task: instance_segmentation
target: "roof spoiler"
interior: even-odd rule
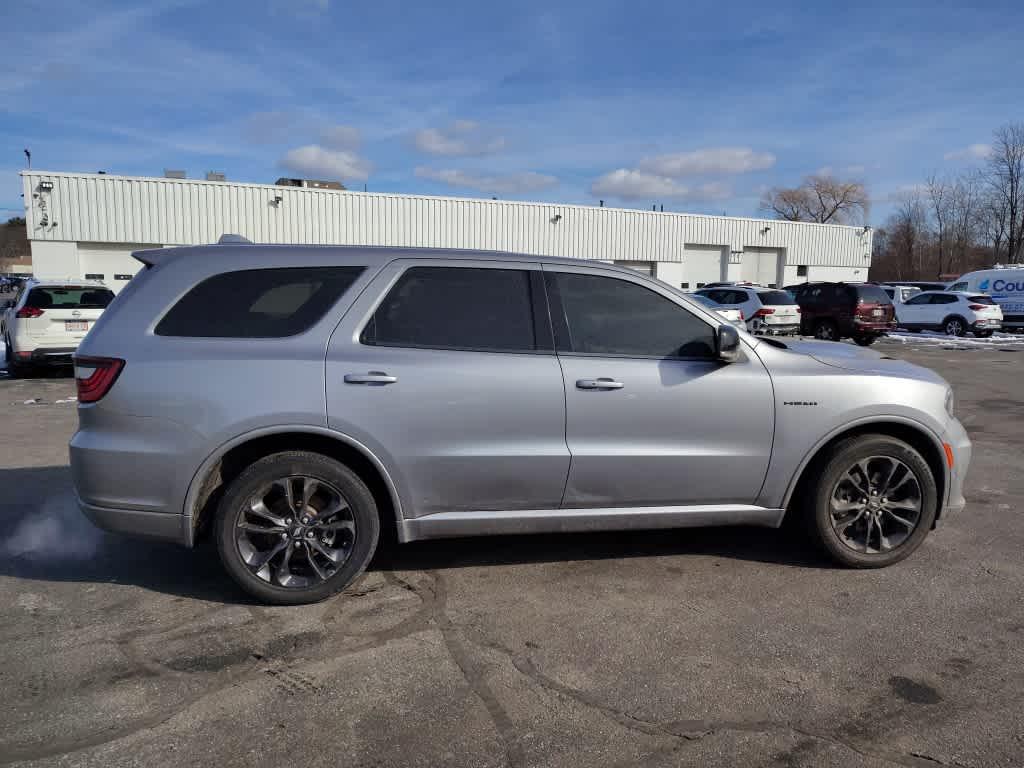
[[[181,249],[176,247],[170,247],[168,248],[157,248],[138,251],[132,253],[132,257],[139,261],[148,267],[154,266],[170,258]],[[239,234],[224,233],[218,240],[217,244],[252,244],[252,241]]]

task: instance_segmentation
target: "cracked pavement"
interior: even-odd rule
[[[976,443],[964,513],[943,523],[908,562],[869,573],[837,569],[781,530],[721,529],[475,539],[386,546],[363,577],[339,598],[307,608],[273,608],[253,604],[223,574],[209,546],[195,551],[98,533],[80,516],[71,499],[66,443],[74,428],[73,381],[60,375],[0,383],[0,692],[0,766],[190,766],[267,764],[373,766],[890,766],[1021,766],[1024,762],[1024,550],[1022,448],[1024,353],[1013,349],[949,349],[880,342],[885,352],[933,367],[955,385],[960,417]]]

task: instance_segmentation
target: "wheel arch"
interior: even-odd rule
[[[803,498],[806,487],[816,475],[816,469],[838,443],[844,440],[862,435],[877,434],[897,438],[907,443],[920,453],[932,470],[937,486],[937,499],[936,522],[945,504],[947,491],[949,487],[949,469],[945,460],[945,451],[941,440],[932,430],[921,424],[908,419],[891,417],[883,419],[858,422],[841,427],[820,441],[805,457],[787,488],[782,506],[788,515],[795,502]]]
[[[226,485],[251,464],[262,457],[283,451],[302,450],[318,453],[332,458],[349,467],[365,482],[373,495],[381,518],[382,536],[391,526],[399,541],[405,540],[401,499],[391,474],[377,456],[362,443],[342,433],[320,427],[289,425],[255,430],[236,437],[220,446],[202,464],[191,481],[183,507],[185,544],[192,547],[204,536]]]
[[[943,318],[940,328],[945,329],[946,325],[951,319],[959,319],[963,324],[965,332],[969,330],[971,326],[967,319],[961,314],[953,312]]]

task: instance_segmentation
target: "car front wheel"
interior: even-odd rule
[[[226,570],[243,589],[264,603],[301,604],[321,601],[341,591],[363,572],[377,547],[380,527],[376,503],[365,483],[345,465],[320,454],[293,450],[261,458],[231,482],[217,509],[216,532],[218,552]]]
[[[831,341],[839,341],[839,335],[837,327],[832,321],[824,320],[816,323],[814,330],[814,335],[816,339]]]
[[[812,536],[834,560],[849,567],[868,568],[888,566],[907,557],[921,544],[933,525],[937,509],[937,487],[931,468],[921,455],[911,445],[892,437],[881,435],[863,435],[839,443],[827,459],[808,500],[807,521]]]

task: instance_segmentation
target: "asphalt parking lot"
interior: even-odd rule
[[[911,559],[884,571],[838,570],[780,530],[736,529],[458,540],[388,547],[354,586],[336,599],[308,608],[269,608],[253,604],[223,574],[211,549],[190,550],[99,534],[82,518],[72,502],[66,446],[76,422],[72,380],[64,374],[0,383],[0,765],[121,766],[299,765],[390,766],[681,766],[1018,766],[1024,764],[1024,450],[1024,343],[965,344],[896,338],[879,342],[878,349],[938,369],[956,388],[959,415],[976,443],[964,513],[942,524]]]

